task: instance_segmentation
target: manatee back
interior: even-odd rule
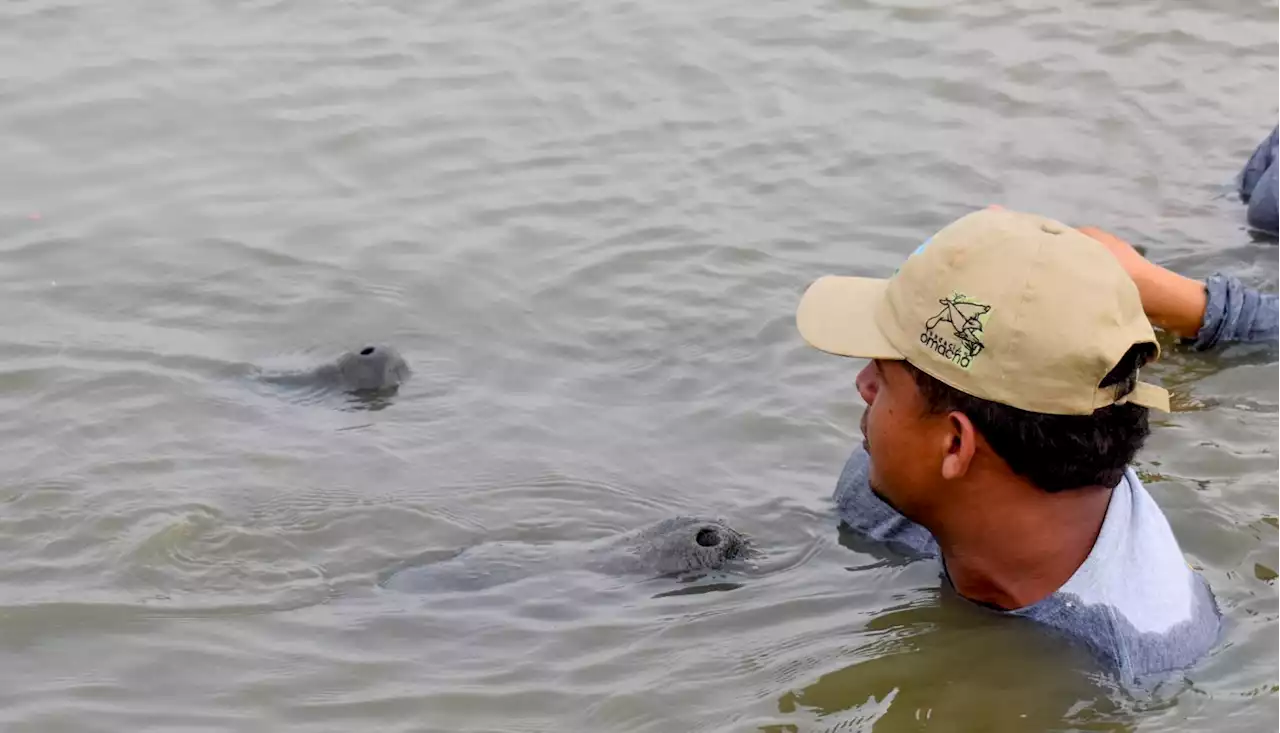
[[[341,383],[341,374],[336,363],[327,363],[310,368],[291,370],[257,370],[254,376],[261,382],[277,386],[297,388],[335,388]]]
[[[626,533],[588,541],[563,541],[540,545],[508,541],[491,542],[472,546],[444,560],[406,567],[392,573],[381,585],[392,590],[415,593],[477,591],[547,573],[570,570],[582,570],[616,576],[634,575],[644,577],[693,574],[722,569],[731,561],[746,555],[749,549],[746,537],[720,521],[695,517],[674,517]]]
[[[392,573],[381,585],[390,590],[412,593],[456,592],[477,591],[516,581],[559,568],[568,563],[564,547],[558,545],[531,545],[526,543],[501,541],[472,546],[447,559],[403,568]]]

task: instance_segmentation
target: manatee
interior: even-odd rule
[[[748,557],[752,552],[748,538],[719,520],[680,516],[663,520],[625,533],[588,542],[564,541],[538,545],[508,541],[486,543],[470,546],[447,558],[433,563],[406,567],[392,572],[380,585],[390,590],[418,593],[479,590],[551,572],[571,570],[585,570],[613,576],[662,577],[694,577],[726,568],[732,561]]]
[[[408,364],[395,348],[385,345],[367,345],[357,350],[347,351],[334,360],[308,369],[282,372],[260,371],[256,376],[260,381],[279,386],[328,391],[339,391],[357,395],[383,395],[395,393],[411,374]]]
[[[1280,185],[1280,125],[1258,144],[1251,156],[1237,175],[1237,189],[1242,201],[1247,204],[1246,220],[1250,228],[1259,233],[1275,238],[1280,228],[1280,216],[1277,205],[1277,191]]]

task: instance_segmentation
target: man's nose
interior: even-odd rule
[[[858,374],[856,380],[856,386],[861,397],[867,405],[871,405],[876,395],[878,388],[875,366],[873,362],[869,362]]]

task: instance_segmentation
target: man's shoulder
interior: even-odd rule
[[[1076,575],[1054,594],[1025,613],[1084,640],[1107,663],[1128,676],[1138,677],[1171,671],[1191,665],[1216,644],[1221,626],[1221,614],[1206,580],[1189,566],[1162,510],[1148,492],[1132,468],[1114,491],[1105,521],[1093,551]]]
[[[921,557],[938,557],[940,553],[935,539],[928,530],[905,517],[877,496],[871,489],[869,482],[869,455],[858,445],[847,460],[837,482],[833,497],[839,518],[855,532],[868,539],[884,543],[905,554]]]

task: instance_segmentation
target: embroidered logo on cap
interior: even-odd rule
[[[938,314],[926,321],[920,337],[920,342],[948,360],[965,369],[970,368],[973,359],[979,355],[984,347],[982,342],[985,325],[992,307],[960,293],[952,293],[951,297],[938,300],[942,307]]]

